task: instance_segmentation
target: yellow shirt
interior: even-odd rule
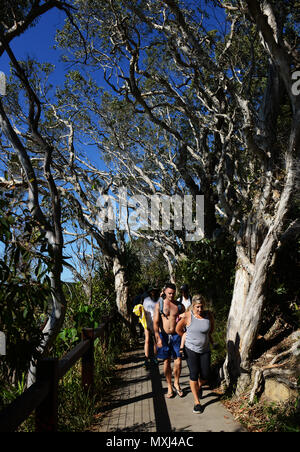
[[[142,325],[145,330],[147,328],[147,324],[144,307],[143,306],[142,304],[137,304],[139,305],[134,306],[133,311],[133,313],[139,317],[139,321]]]

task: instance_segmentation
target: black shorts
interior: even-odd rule
[[[202,353],[197,353],[185,347],[185,352],[190,374],[190,381],[198,381],[199,376],[203,380],[208,380],[210,376],[210,351]]]

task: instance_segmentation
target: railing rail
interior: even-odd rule
[[[57,432],[58,385],[59,381],[74,365],[81,357],[82,361],[81,372],[82,385],[84,389],[93,392],[94,378],[94,340],[102,337],[104,344],[107,344],[109,319],[108,319],[97,328],[84,328],[82,331],[82,341],[63,357],[59,360],[56,358],[45,358],[39,361],[37,365],[37,373],[36,382],[32,385],[0,412],[0,432],[14,432],[28,417],[35,409],[35,432]]]

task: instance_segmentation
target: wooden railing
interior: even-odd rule
[[[32,385],[19,396],[9,405],[0,412],[0,432],[14,432],[28,417],[35,409],[35,432],[56,432],[58,420],[58,385],[59,381],[72,367],[82,357],[81,376],[83,390],[93,392],[94,378],[94,340],[101,337],[105,343],[108,338],[108,334],[109,318],[96,329],[86,328],[82,330],[82,341],[61,359],[55,358],[46,358],[39,361],[37,365],[36,382]]]

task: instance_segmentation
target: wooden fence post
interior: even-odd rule
[[[82,356],[82,383],[84,390],[88,391],[93,392],[94,382],[94,329],[90,328],[82,328],[82,339],[83,341],[88,339],[90,341],[90,345],[88,349]]]
[[[36,432],[57,432],[58,408],[58,358],[46,358],[39,361],[37,365],[37,383],[49,380],[50,384],[48,393],[46,397],[36,409],[35,416],[35,424]]]

